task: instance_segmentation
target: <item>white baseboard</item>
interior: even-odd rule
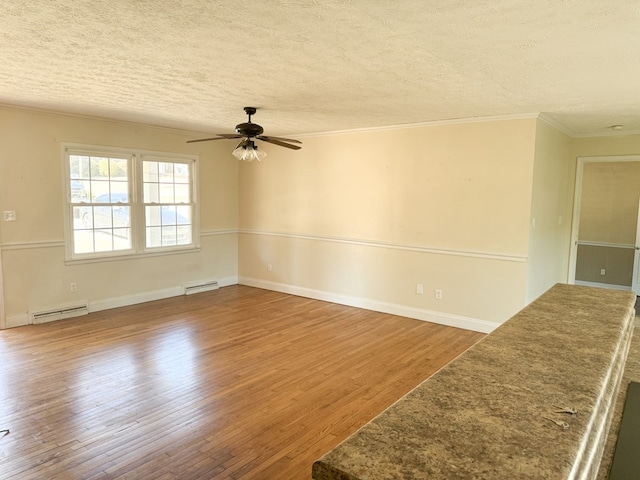
[[[178,296],[183,294],[183,287],[181,286],[170,287],[170,288],[152,291],[112,298],[94,301],[90,302],[89,309],[90,313],[142,303]]]
[[[90,302],[89,309],[90,313],[108,309],[132,305],[183,295],[185,286],[181,285],[164,289],[146,292],[96,301]],[[232,277],[227,277],[217,280],[220,287],[238,284],[238,276]]]
[[[437,312],[364,298],[323,291],[241,276],[238,282],[240,284],[319,300],[401,316],[483,333],[489,333],[501,324],[445,313]]]
[[[147,302],[181,295],[185,294],[183,285],[180,285],[159,290],[144,292],[119,297],[90,301],[88,307],[89,313]],[[5,328],[13,328],[30,324],[30,318],[28,313],[22,314],[8,316],[4,319],[6,323]],[[238,284],[238,276],[221,278],[217,280],[220,287],[228,286]]]

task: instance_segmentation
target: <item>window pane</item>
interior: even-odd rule
[[[126,206],[116,206],[111,208],[112,212],[112,217],[113,227],[130,227],[130,207]]]
[[[162,162],[158,162],[159,180],[162,183],[174,183],[173,177],[174,179],[173,173],[174,169],[173,168],[174,163]]]
[[[177,244],[184,245],[192,243],[191,232],[192,232],[190,224],[189,226],[177,226]]]
[[[96,179],[106,179],[110,176],[109,173],[109,159],[104,157],[95,157],[91,156],[90,159],[90,174],[91,178]]]
[[[93,220],[95,228],[112,228],[112,214],[111,207],[105,206],[100,206],[98,207],[93,207]]]
[[[176,206],[161,206],[162,211],[161,220],[162,225],[176,225]]]
[[[127,203],[128,201],[128,183],[120,181],[114,181],[112,180],[109,185],[111,194],[111,202],[118,203],[116,202]]]
[[[92,230],[74,230],[74,253],[79,254],[87,253],[91,253],[94,251],[93,246],[93,238],[94,234]]]
[[[160,186],[156,183],[144,183],[144,197],[143,199],[145,203],[159,203],[159,189],[157,188]]]
[[[158,162],[143,161],[143,182],[158,182]]]
[[[188,164],[184,164],[176,163],[174,166],[174,182],[177,183],[187,184],[190,183],[189,166]]]
[[[79,219],[79,228],[88,229],[93,229],[93,220],[92,207],[74,207],[74,219]]]
[[[122,180],[126,180],[128,177],[127,163],[127,159],[112,158],[110,162],[110,175],[112,179],[116,178]]]
[[[189,188],[189,184],[175,184],[175,203],[189,203],[190,201]]]
[[[113,228],[113,244],[114,250],[122,250],[131,248],[131,236],[129,228]]]
[[[84,180],[75,180],[71,179],[70,182],[71,202],[75,203],[86,202],[88,199],[88,193],[90,190],[90,185],[88,181]]]
[[[145,217],[147,226],[161,226],[161,207],[157,206],[147,206],[145,209]]]
[[[180,225],[191,225],[191,206],[181,206],[176,207],[177,216],[176,223]]]
[[[174,184],[159,184],[160,196],[160,203],[175,203],[174,196]]]
[[[81,220],[82,213],[84,209],[84,207],[79,207],[75,206],[73,207],[72,208],[72,213],[73,229],[82,229],[83,227]]]
[[[98,201],[109,202],[108,197],[99,198],[103,195],[108,195],[109,191],[109,181],[102,181],[92,180],[90,183],[90,199],[94,201]]]
[[[146,247],[158,247],[162,246],[161,239],[161,227],[146,227]]]
[[[69,155],[70,177],[73,179],[90,179],[89,157],[87,156],[73,155]]]
[[[162,226],[162,245],[165,246],[176,245],[176,240],[177,236],[176,227],[174,226]]]
[[[109,251],[113,250],[113,239],[112,230],[108,229],[102,230],[95,230],[94,244],[95,252],[100,252]]]

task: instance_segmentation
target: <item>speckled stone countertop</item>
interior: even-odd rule
[[[435,479],[590,479],[597,474],[633,330],[635,294],[627,292],[558,284],[466,352],[413,390],[312,465],[314,480]],[[577,416],[554,413],[555,405],[576,407]],[[543,416],[569,423],[569,428],[564,430]]]

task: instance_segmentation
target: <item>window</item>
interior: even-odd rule
[[[188,164],[160,161],[151,161],[143,160],[143,200],[145,209],[146,241],[146,247],[150,248],[177,245],[191,244],[192,230],[191,226],[192,208],[190,200],[190,173]]]
[[[64,146],[67,226],[66,231],[67,259],[77,259],[154,253],[197,247],[194,241],[197,237],[194,219],[196,212],[194,185],[196,158],[190,156],[178,157],[174,155],[79,146]]]

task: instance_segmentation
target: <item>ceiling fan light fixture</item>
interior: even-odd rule
[[[252,140],[243,141],[233,150],[232,155],[236,158],[241,161],[245,161],[250,162],[254,160],[260,161],[267,156],[266,152],[258,149],[258,148]]]

